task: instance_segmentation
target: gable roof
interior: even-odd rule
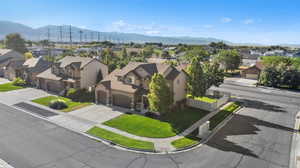
[[[82,68],[88,64],[95,59],[93,58],[84,57],[74,56],[67,56],[57,62],[59,63],[61,68],[63,68],[71,64],[73,64],[78,67],[81,68]]]
[[[44,71],[48,68],[50,67],[51,63],[45,60],[41,57],[37,58],[31,58],[25,61],[23,65],[29,72],[40,72]]]

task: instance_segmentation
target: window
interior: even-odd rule
[[[130,78],[126,78],[125,81],[125,83],[132,84],[132,79]]]

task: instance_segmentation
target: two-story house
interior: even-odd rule
[[[26,60],[25,59],[24,55],[16,51],[9,49],[0,49],[0,76],[4,76],[4,71],[5,71],[8,64],[12,61],[14,62],[10,64],[15,64],[16,62],[20,63],[19,62]]]
[[[108,72],[108,67],[104,64],[99,61],[99,60],[91,58],[67,56],[62,59],[56,63],[52,64],[52,66],[43,72],[37,75],[38,82],[38,86],[43,89],[49,91],[60,93],[66,91],[70,88],[87,88],[94,87],[98,80],[107,76]]]
[[[174,102],[175,103],[184,99],[186,95],[186,72],[179,70],[172,66],[166,64],[148,63],[130,62],[128,65],[121,69],[117,69],[110,74],[101,81],[96,87],[96,102],[104,104],[110,104],[127,108],[138,109],[144,110],[143,109],[147,108],[147,95],[149,91],[149,84],[153,75],[156,73],[162,74],[167,81],[170,88],[173,94]]]

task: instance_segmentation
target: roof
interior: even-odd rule
[[[22,68],[23,66],[24,60],[12,60],[5,66],[8,67],[12,67],[14,69]]]
[[[122,77],[127,75],[128,73],[132,72],[142,77],[147,77],[144,75],[151,76],[155,74],[155,73],[159,73],[163,75],[167,80],[174,80],[180,73],[181,72],[174,67],[173,67],[167,64],[160,64],[148,63],[134,62],[130,62],[129,64],[122,69],[117,69],[115,70],[103,79],[100,83],[101,84],[107,88],[113,90],[121,91],[129,93],[134,93],[139,90],[143,89],[141,87],[123,83],[123,81],[119,81],[117,77]],[[136,71],[139,67],[146,71],[148,73],[140,73]],[[167,71],[170,67],[171,69],[172,70],[168,71]]]
[[[51,72],[51,68],[48,68],[48,69],[41,73],[36,76],[39,78],[41,78],[55,80],[60,80],[63,78],[58,76],[57,76]]]
[[[57,62],[60,63],[60,67],[63,68],[71,64],[77,64],[75,65],[81,68],[82,68],[86,65],[88,64],[93,60],[95,59],[93,58],[83,57],[75,56],[67,56],[62,59]]]
[[[41,57],[39,58],[31,58],[25,61],[23,65],[28,71],[33,72],[42,72],[46,70],[46,69],[50,67],[51,63],[45,60]]]
[[[0,49],[0,56],[4,55],[12,51],[11,49]]]
[[[256,62],[255,66],[259,69],[261,70],[265,67],[264,66],[261,61],[257,61],[259,62]]]

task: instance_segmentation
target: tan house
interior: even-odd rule
[[[37,75],[43,72],[49,68],[50,68],[51,64],[50,62],[45,60],[41,57],[37,58],[32,58],[28,59],[23,63],[23,67],[22,78],[23,79],[29,84],[33,86],[37,86],[38,84]]]
[[[186,93],[186,73],[177,69],[174,67],[166,64],[144,63],[134,62],[130,62],[128,65],[121,69],[117,69],[110,74],[106,77],[97,85],[96,90],[96,102],[104,104],[110,104],[127,108],[130,108],[139,110],[143,110],[147,108],[147,96],[149,89],[149,85],[151,78],[155,73],[159,73],[163,75],[167,81],[170,88],[174,96],[174,103],[185,99]]]
[[[242,78],[251,79],[258,80],[261,72],[263,68],[263,66],[261,62],[255,62],[257,63],[249,67],[240,67],[240,74]]]
[[[24,60],[9,60],[9,62],[5,65],[7,66],[3,67],[4,78],[8,79],[9,80],[13,80],[18,77],[21,77],[22,75],[23,70],[23,66]]]
[[[0,76],[4,76],[4,72],[5,68],[10,61],[19,60],[25,60],[24,55],[20,53],[10,49],[0,49]]]
[[[38,80],[38,86],[45,90],[54,92],[59,93],[63,93],[70,88],[86,88],[86,89],[96,86],[97,80],[101,80],[101,78],[105,78],[108,73],[108,67],[104,64],[99,61],[99,60],[91,58],[67,56],[62,59],[56,63],[55,63],[49,68],[36,76]]]

